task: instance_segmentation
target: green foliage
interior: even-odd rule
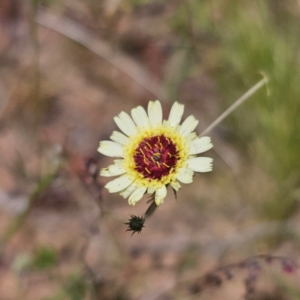
[[[49,269],[56,266],[57,264],[57,256],[56,252],[53,248],[44,246],[39,248],[38,248],[36,252],[36,255],[32,263],[33,268],[40,270],[44,270]]]
[[[56,294],[56,295],[44,298],[41,300],[63,300],[65,299],[65,295],[63,293],[60,293]]]
[[[258,164],[266,170],[275,180],[278,188],[268,203],[264,203],[262,212],[263,216],[272,219],[282,219],[294,214],[297,200],[292,195],[300,179],[300,161],[299,156],[300,138],[300,85],[300,72],[298,54],[300,43],[299,21],[290,14],[274,11],[273,3],[264,1],[250,1],[248,2],[236,2],[236,6],[230,6],[227,11],[229,16],[218,29],[220,35],[222,51],[222,66],[218,70],[216,77],[219,81],[223,98],[230,100],[238,98],[248,88],[260,79],[260,73],[269,78],[268,92],[265,90],[258,93],[247,103],[230,116],[229,123],[233,136],[243,144],[243,149],[248,151]],[[284,23],[285,27],[280,25]]]
[[[213,23],[212,15],[213,7],[212,2],[208,0],[202,1],[194,0],[189,1],[183,1],[178,7],[171,21],[171,26],[177,33],[181,34],[183,38],[188,38],[189,36],[188,32],[191,30],[196,30],[201,32],[212,33]]]
[[[134,7],[136,6],[140,6],[148,4],[159,3],[163,2],[163,0],[155,0],[157,1],[149,0],[128,0],[131,6],[132,5]]]
[[[296,2],[260,1],[262,0],[248,1],[227,0],[223,1],[183,1],[178,7],[171,22],[171,27],[181,38],[181,44],[170,62],[172,76],[167,77],[167,85],[170,91],[171,98],[177,100],[179,83],[191,76],[197,62],[197,56],[207,61],[200,66],[210,68],[206,58],[212,58],[211,50],[213,49],[216,63],[212,65],[211,74],[218,83],[220,94],[225,101],[221,112],[264,76],[270,80],[268,86],[255,94],[252,99],[230,115],[226,122],[230,126],[229,138],[238,145],[251,161],[267,172],[277,185],[269,199],[264,199],[261,205],[255,207],[259,215],[268,219],[286,219],[296,212],[298,207],[298,199],[295,195],[300,179],[300,161],[299,157],[300,137],[300,74],[298,49],[300,48],[300,28],[298,19],[290,12],[299,9]],[[177,64],[177,73],[172,69],[173,59]],[[208,47],[213,36],[213,47]],[[195,71],[199,72],[199,63]]]
[[[77,274],[72,274],[74,275],[69,276],[66,286],[65,292],[69,299],[72,300],[79,300],[83,299],[86,292],[86,284],[83,277],[82,276]]]
[[[70,274],[67,279],[62,282],[64,286],[52,296],[45,298],[42,299],[45,300],[67,300],[65,299],[74,300],[80,300],[84,299],[87,289],[86,284],[83,277],[81,275],[77,274]]]
[[[300,88],[298,84],[300,77],[300,70],[296,63],[300,44],[299,33],[296,28],[297,24],[288,32],[280,33],[273,22],[266,7],[260,14],[258,6],[238,10],[236,18],[230,21],[228,27],[224,30],[232,34],[223,35],[224,54],[223,58],[226,66],[223,76],[230,76],[230,80],[235,86],[236,95],[240,94],[250,82],[255,82],[259,77],[260,71],[270,78],[269,88],[270,96],[265,92],[256,95],[254,100],[250,102],[237,113],[231,116],[239,127],[241,137],[246,130],[253,141],[258,141],[254,146],[261,161],[266,161],[268,165],[271,163],[270,159],[266,160],[267,156],[272,158],[272,165],[270,171],[279,179],[287,178],[293,166],[300,170],[300,160],[298,159],[299,141],[300,125],[299,120],[300,104],[298,100],[300,96]],[[264,145],[259,144],[259,138],[264,141]],[[257,8],[254,14],[251,9]],[[227,70],[230,70],[228,75]]]

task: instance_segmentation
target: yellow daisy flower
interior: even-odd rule
[[[101,170],[100,175],[108,177],[122,175],[105,185],[109,192],[121,192],[120,195],[128,199],[129,205],[134,205],[142,198],[145,193],[154,194],[155,203],[160,206],[167,194],[167,186],[170,185],[175,191],[179,190],[181,186],[179,182],[187,184],[193,181],[194,172],[208,172],[212,170],[212,158],[204,157],[196,157],[197,154],[207,151],[213,147],[210,137],[198,137],[194,131],[198,123],[194,116],[188,116],[180,126],[180,123],[184,110],[184,105],[177,102],[174,103],[171,109],[168,120],[163,120],[161,103],[158,100],[154,101],[150,101],[148,105],[148,115],[143,107],[139,106],[131,110],[131,118],[126,112],[121,112],[114,120],[122,132],[114,131],[110,138],[113,141],[101,141],[98,151],[106,156],[115,157],[120,157],[121,159],[114,160],[114,164],[107,167]]]

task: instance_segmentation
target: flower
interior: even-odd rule
[[[128,227],[126,231],[132,231],[132,235],[137,232],[140,234],[144,226],[145,218],[143,216],[141,217],[133,215],[131,215],[130,218],[127,223],[124,224],[128,225]]]
[[[167,186],[169,185],[177,192],[181,186],[179,182],[187,184],[193,181],[194,172],[208,172],[212,170],[212,159],[207,157],[197,157],[197,154],[204,152],[212,148],[213,146],[209,137],[198,137],[194,131],[198,123],[194,116],[188,116],[180,126],[180,123],[184,110],[184,105],[177,102],[174,103],[171,109],[168,120],[163,120],[161,103],[157,100],[148,102],[148,115],[143,107],[139,106],[131,110],[131,118],[126,112],[122,112],[113,119],[122,132],[114,131],[110,138],[113,141],[101,141],[98,151],[106,156],[115,157],[121,157],[121,159],[116,159],[113,164],[101,170],[100,175],[108,177],[122,175],[104,185],[110,193],[119,192],[122,197],[127,198],[130,205],[134,205],[142,198],[145,193],[154,194],[155,203],[160,206],[167,194]]]

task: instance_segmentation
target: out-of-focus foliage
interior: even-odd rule
[[[41,247],[37,249],[35,257],[32,263],[33,268],[44,270],[49,269],[57,265],[57,256],[56,252],[53,248],[45,247]]]
[[[249,153],[253,161],[267,172],[276,182],[276,187],[273,194],[260,205],[257,210],[259,214],[268,219],[283,219],[287,218],[297,211],[299,195],[300,165],[299,155],[300,141],[300,121],[298,117],[300,113],[300,87],[298,83],[300,79],[299,56],[300,38],[299,15],[293,12],[300,9],[296,1],[286,1],[285,3],[278,1],[219,1],[186,1],[179,6],[172,20],[172,26],[190,48],[196,45],[198,53],[188,52],[189,62],[192,55],[196,55],[209,63],[211,43],[214,47],[214,64],[208,71],[215,79],[218,84],[221,97],[224,101],[224,109],[240,96],[253,82],[257,81],[263,76],[269,79],[268,86],[253,96],[251,101],[242,107],[228,118],[229,129],[228,138],[238,144],[245,153]],[[193,74],[191,68],[188,73],[183,72],[187,78]],[[185,60],[185,69],[188,65]]]
[[[223,65],[217,70],[216,76],[219,80],[223,97],[228,99],[236,98],[250,83],[258,79],[261,75],[269,78],[267,89],[256,94],[250,102],[230,117],[232,136],[237,137],[242,149],[248,150],[257,164],[265,169],[276,182],[276,187],[273,195],[262,204],[258,209],[263,216],[271,219],[286,218],[295,213],[299,200],[300,163],[299,157],[300,137],[300,87],[298,83],[300,79],[299,57],[300,37],[299,17],[293,14],[293,9],[299,9],[296,2],[288,1],[284,4],[279,1],[260,1],[242,2],[236,1],[236,5],[227,8],[228,16],[226,23],[218,27],[221,38]]]

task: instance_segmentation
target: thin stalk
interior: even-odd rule
[[[157,206],[154,200],[153,200],[150,205],[146,211],[144,215],[144,220],[152,215],[155,210],[156,210]]]
[[[267,77],[265,77],[257,83],[251,88],[243,95],[238,99],[226,110],[212,123],[204,130],[200,133],[200,136],[202,136],[206,134],[216,127],[220,123],[230,114],[239,106],[247,100],[251,96],[268,82],[268,81]]]

